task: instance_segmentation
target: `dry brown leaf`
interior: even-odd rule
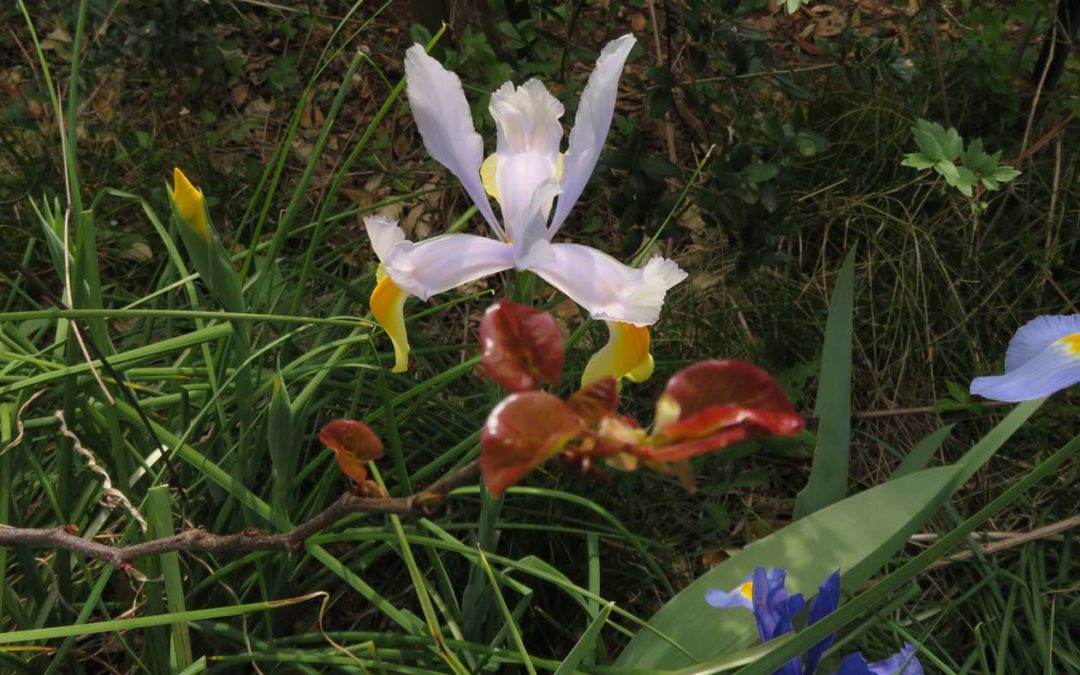
[[[834,6],[823,4],[815,4],[805,9],[811,15],[814,27],[813,34],[817,37],[833,37],[842,33],[847,25],[847,18],[845,14]]]

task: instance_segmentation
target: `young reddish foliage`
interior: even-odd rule
[[[366,462],[380,458],[383,453],[383,443],[367,425],[359,421],[340,419],[329,422],[321,429],[319,437],[322,443],[335,452],[339,466],[344,473],[357,484],[363,484],[368,477]]]
[[[794,435],[801,431],[805,422],[795,411],[784,392],[768,373],[747,362],[732,360],[710,360],[694,364],[680,371],[670,379],[657,404],[657,414],[652,449],[641,454],[643,458],[653,461],[677,461],[726,447],[749,438],[771,435]]]
[[[498,404],[489,415],[482,431],[480,465],[485,485],[497,497],[537,466],[558,453],[569,443],[588,431],[582,422],[560,398],[544,392],[524,392],[511,395]]]
[[[564,345],[553,317],[547,312],[506,300],[500,300],[489,307],[485,312],[480,325],[480,339],[482,347],[482,367],[494,381],[509,391],[520,392],[538,389],[542,380],[556,385],[561,381],[564,359]]]
[[[596,424],[606,417],[614,415],[617,409],[618,401],[618,387],[617,380],[612,376],[606,376],[581,388],[568,399],[567,403],[571,410],[587,424]]]

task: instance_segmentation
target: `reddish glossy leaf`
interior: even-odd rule
[[[485,311],[480,328],[480,337],[482,348],[482,367],[494,381],[509,391],[520,392],[538,389],[541,380],[557,385],[561,381],[564,359],[564,344],[553,317],[547,312],[506,300],[499,300]]]
[[[662,464],[678,469],[677,473],[692,491],[694,481],[689,477],[687,459],[724,448],[750,438],[772,435],[792,435],[801,431],[805,422],[794,410],[781,388],[768,373],[746,362],[710,360],[698,363],[684,369],[671,378],[658,402],[657,429],[652,439],[653,445],[640,445],[629,451],[655,468]]]
[[[586,432],[584,425],[574,413],[561,399],[543,392],[524,392],[511,395],[494,408],[485,422],[481,437],[480,465],[485,485],[497,497],[533,469],[562,450],[568,443]]]
[[[383,443],[368,426],[360,421],[340,419],[329,422],[321,429],[319,437],[322,443],[335,452],[339,466],[344,473],[356,483],[361,484],[367,479],[367,462],[380,458],[383,453]]]
[[[794,412],[782,412],[727,405],[712,405],[695,414],[665,426],[662,432],[663,437],[669,441],[701,438],[720,430],[737,426],[758,430],[751,435],[790,435],[798,433],[803,428],[804,420]]]
[[[708,360],[693,364],[679,371],[668,381],[662,397],[669,397],[678,403],[680,411],[679,419],[685,419],[711,406],[731,406],[793,414],[794,410],[782,389],[768,373],[748,362],[736,360]]]
[[[581,388],[568,399],[567,404],[586,424],[595,424],[606,417],[613,415],[618,407],[618,387],[617,380],[612,376],[606,376]]]

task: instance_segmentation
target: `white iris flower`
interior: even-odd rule
[[[391,337],[395,348],[395,373],[406,370],[409,350],[403,316],[404,302],[410,294],[423,300],[471,281],[509,269],[534,272],[608,326],[611,337],[607,345],[590,359],[583,378],[584,383],[609,375],[640,381],[652,373],[648,326],[657,322],[666,291],[688,276],[673,261],[655,257],[640,268],[631,267],[596,249],[578,244],[552,242],[585,187],[599,157],[613,116],[619,77],[635,39],[629,34],[606,45],[584,89],[565,153],[561,153],[563,105],[536,79],[517,87],[508,81],[492,94],[489,110],[497,125],[497,151],[485,159],[483,141],[475,130],[460,80],[417,45],[408,49],[405,62],[407,92],[417,126],[429,154],[458,177],[495,236],[448,234],[417,242],[408,241],[394,220],[379,216],[365,218],[366,228],[380,263],[379,282],[370,299],[373,315]],[[503,222],[498,221],[488,200],[488,194],[499,204]]]

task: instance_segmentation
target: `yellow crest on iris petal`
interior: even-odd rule
[[[654,362],[650,350],[650,336],[648,327],[640,327],[624,322],[607,322],[609,333],[609,339],[605,346],[593,355],[586,366],[582,378],[583,386],[609,375],[619,379],[625,376],[634,382],[642,382],[650,377],[654,368]]]
[[[188,223],[205,239],[210,239],[209,224],[206,217],[205,204],[203,193],[195,187],[177,166],[174,170],[174,180],[173,199],[177,212],[182,219]]]
[[[1080,356],[1080,333],[1069,335],[1060,339],[1060,342],[1065,345],[1066,349],[1076,356]]]
[[[739,586],[738,589],[741,594],[748,599],[752,600],[753,596],[753,581],[747,581]]]
[[[370,297],[370,307],[374,318],[386,332],[392,341],[395,353],[395,364],[391,372],[405,372],[408,367],[409,346],[404,318],[404,306],[409,294],[396,285],[390,277],[385,273],[380,265],[377,275],[378,282]]]

